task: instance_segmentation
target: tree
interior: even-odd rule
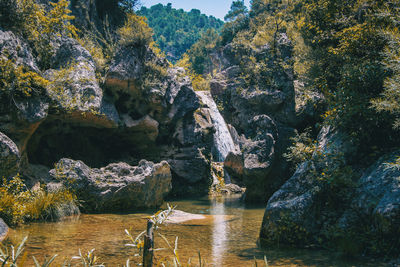
[[[248,12],[248,10],[244,2],[244,0],[234,0],[231,5],[230,10],[226,16],[224,18],[225,21],[233,21],[239,18],[247,16]]]
[[[201,35],[211,28],[219,31],[223,25],[223,21],[219,20],[212,16],[206,16],[196,9],[192,9],[189,13],[184,11],[185,10],[172,8],[171,4],[165,6],[161,4],[157,4],[150,8],[142,7],[137,14],[147,17],[149,25],[154,31],[154,38],[161,50],[165,52],[169,61],[176,62],[201,36]]]
[[[385,31],[398,31],[398,23],[390,22],[390,18],[399,14],[399,1],[346,0],[342,1],[330,0],[307,0],[303,7],[302,14],[303,18],[299,24],[305,41],[311,48],[312,64],[309,75],[312,86],[324,94],[328,101],[329,107],[325,115],[326,123],[340,128],[352,136],[354,141],[369,145],[362,148],[368,149],[375,145],[382,148],[391,145],[389,141],[395,139],[391,130],[392,118],[386,113],[378,113],[372,107],[371,102],[382,94],[385,89],[385,79],[387,82],[393,72],[384,64],[385,60],[384,51],[389,44]],[[385,136],[385,138],[376,138],[376,136]]]

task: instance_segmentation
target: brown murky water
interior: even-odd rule
[[[181,261],[185,263],[191,258],[192,263],[197,264],[198,252],[199,249],[203,259],[211,266],[253,266],[255,257],[261,267],[264,254],[268,258],[269,266],[385,266],[384,264],[368,261],[346,262],[330,252],[326,251],[298,250],[281,250],[277,249],[264,251],[257,248],[256,242],[264,211],[264,207],[245,207],[237,198],[206,198],[201,200],[184,200],[171,202],[177,209],[192,213],[210,215],[206,219],[178,224],[166,224],[159,231],[174,243],[175,237],[179,237],[178,245]],[[70,258],[77,255],[80,248],[83,252],[96,248],[96,254],[106,266],[122,266],[128,258],[136,262],[140,260],[134,256],[135,252],[131,248],[124,246],[128,241],[123,229],[131,230],[136,235],[146,228],[146,217],[152,213],[145,213],[121,215],[112,214],[90,215],[82,215],[78,218],[72,218],[62,222],[54,223],[37,223],[25,226],[12,231],[9,236],[9,242],[17,243],[25,236],[29,236],[27,247],[28,254],[41,260],[57,253],[57,265],[61,264],[64,258]],[[157,251],[155,256],[159,259],[172,254],[165,251]],[[156,247],[166,247],[161,238],[156,238]]]

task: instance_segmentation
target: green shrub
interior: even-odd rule
[[[297,165],[297,166],[301,163],[306,161],[311,160],[312,156],[316,149],[316,141],[311,138],[310,136],[310,132],[306,130],[306,131],[290,139],[293,141],[293,146],[289,147],[287,152],[282,155],[289,161]]]
[[[23,97],[21,98],[29,97],[33,95],[39,95],[49,83],[49,81],[45,79],[35,72],[29,71],[26,67],[22,66],[17,66],[12,60],[6,59],[2,57],[0,60],[0,93],[6,94],[8,98],[15,99],[15,97]]]
[[[22,180],[17,176],[9,181],[5,179],[0,184],[0,217],[4,219],[7,224],[12,225],[18,225],[28,221],[41,220],[54,220],[64,216],[65,215],[71,215],[77,212],[76,206],[77,202],[75,195],[69,191],[64,189],[53,192],[49,192],[42,188],[38,188],[34,190],[28,190]]]
[[[117,32],[119,36],[120,40],[119,41],[120,45],[125,46],[131,46],[140,47],[149,45],[153,41],[152,37],[153,33],[152,29],[148,25],[145,17],[142,17],[135,14],[128,14],[124,26],[118,29]]]
[[[49,67],[51,57],[53,54],[55,49],[53,43],[60,37],[76,37],[77,29],[69,22],[75,17],[68,15],[72,12],[68,9],[69,3],[67,0],[61,0],[56,3],[50,2],[51,7],[48,11],[34,0],[7,0],[12,7],[13,15],[17,19],[14,24],[9,26],[13,28],[27,39],[34,49],[41,67],[45,69]],[[5,17],[4,20],[8,20],[10,18]]]

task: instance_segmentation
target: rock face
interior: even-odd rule
[[[26,157],[25,152],[29,139],[42,121],[46,118],[49,106],[44,95],[34,95],[26,99],[20,98],[15,98],[12,102],[6,94],[0,93],[0,130],[14,141],[20,151],[22,159]],[[11,32],[9,31],[2,31],[0,28],[0,57],[4,59],[9,59],[18,66],[24,66],[28,71],[39,72],[39,69],[28,45],[22,40]]]
[[[2,219],[0,217],[0,243],[3,239],[4,240],[8,233],[8,227]]]
[[[350,158],[354,150],[349,137],[329,127],[324,127],[321,131],[318,138],[318,149],[314,152],[313,159],[300,165],[292,177],[277,191],[272,196],[268,202],[263,221],[260,236],[261,240],[267,242],[279,240],[281,235],[289,234],[285,231],[292,231],[287,226],[297,226],[296,231],[292,233],[294,241],[302,240],[307,240],[312,236],[318,233],[328,220],[326,216],[331,216],[332,222],[336,220],[342,215],[334,210],[329,210],[330,207],[323,207],[324,195],[328,195],[327,191],[329,187],[327,182],[320,179],[319,175],[326,164],[330,164],[333,169],[335,162],[329,160],[329,155],[337,155],[342,152],[345,158]],[[319,160],[322,156],[323,160]]]
[[[311,160],[303,163],[298,167],[294,175],[269,199],[265,213],[260,234],[260,239],[262,244],[268,245],[278,241],[282,244],[299,245],[319,244],[331,231],[335,232],[333,239],[340,246],[344,246],[349,250],[357,250],[363,247],[371,248],[367,242],[379,242],[379,249],[392,246],[397,242],[393,237],[399,235],[400,215],[400,170],[389,167],[388,163],[393,162],[400,156],[400,152],[384,156],[366,170],[354,185],[347,188],[342,184],[337,187],[331,185],[320,175],[327,163],[332,170],[338,162],[328,156],[333,155],[342,155],[346,166],[356,151],[349,137],[329,127],[324,127],[319,136],[318,148]],[[367,240],[359,240],[360,235],[368,236]],[[346,176],[350,174],[343,173],[338,175]],[[323,161],[318,159],[324,157]]]
[[[344,214],[340,220],[340,226],[343,228],[355,227],[363,220],[367,220],[381,225],[383,234],[392,234],[399,231],[400,221],[400,170],[395,166],[391,166],[390,163],[394,163],[400,156],[400,152],[398,151],[382,157],[365,172],[358,182],[350,207]]]
[[[14,34],[10,31],[2,31],[0,28],[0,51],[1,55],[5,56],[9,59],[13,59],[18,66],[25,66],[32,71],[38,72],[39,69],[28,45]]]
[[[296,117],[295,108],[295,99],[293,75],[293,69],[281,70],[275,70],[271,75],[277,84],[266,87],[264,84],[248,85],[242,77],[240,64],[242,55],[237,55],[232,44],[227,44],[220,52],[213,55],[221,64],[219,73],[215,75],[210,84],[212,94],[224,104],[223,116],[234,130],[232,135],[240,147],[241,154],[237,151],[227,155],[225,162],[226,168],[233,179],[240,182],[247,188],[245,198],[247,202],[253,202],[266,203],[268,199],[291,175],[290,167],[282,155],[291,144],[290,138],[295,134]],[[279,40],[280,57],[290,65],[291,49],[290,40],[282,35]],[[258,60],[268,62],[268,55],[270,47],[266,46],[258,49],[252,49],[246,52]]]
[[[91,168],[80,161],[76,161],[69,159],[61,159],[56,165],[56,169],[51,170],[50,173],[56,180],[60,180],[63,185],[76,191],[79,199],[84,201],[83,205],[86,211],[98,212],[111,211],[133,211],[140,209],[159,207],[163,202],[164,197],[168,194],[171,189],[171,174],[169,164],[164,161],[160,163],[156,164],[144,160],[140,161],[138,166],[133,167],[125,163],[115,163],[99,169]]]
[[[124,119],[124,123],[127,128],[131,125],[141,125],[146,126],[138,131],[146,134],[147,138],[140,138],[142,144],[150,139],[150,143],[158,143],[152,154],[147,148],[150,159],[157,161],[166,159],[170,165],[173,177],[173,194],[179,195],[186,194],[206,194],[210,183],[210,155],[211,151],[213,126],[210,117],[209,111],[200,107],[200,102],[192,88],[190,80],[186,77],[183,68],[173,68],[167,70],[167,75],[156,84],[143,88],[141,80],[147,70],[145,63],[150,61],[157,66],[163,67],[167,65],[166,61],[157,57],[150,49],[145,50],[137,48],[125,47],[120,50],[113,61],[106,78],[107,93],[112,96],[119,112]]]
[[[16,175],[19,169],[20,161],[21,160],[19,151],[16,145],[12,140],[2,133],[0,131],[0,177],[3,177],[8,178],[12,176]]]
[[[165,160],[170,164],[174,187],[174,194],[206,194],[211,182],[210,165],[213,129],[208,108],[200,108],[200,103],[183,68],[168,68],[168,63],[164,58],[158,57],[149,47],[122,47],[118,50],[104,79],[105,85],[99,83],[96,63],[90,53],[74,39],[61,37],[54,43],[55,52],[51,60],[50,69],[40,70],[30,49],[28,43],[10,32],[0,30],[0,51],[2,57],[11,58],[18,65],[23,65],[28,69],[36,72],[50,81],[49,86],[42,92],[23,99],[15,99],[15,105],[4,95],[0,94],[0,131],[10,138],[16,147],[2,148],[4,156],[2,160],[7,161],[7,173],[2,169],[3,175],[13,175],[19,171],[29,177],[28,163],[44,165],[50,168],[62,158],[71,158],[84,161],[88,165],[99,168],[114,162],[125,162],[136,166],[142,158],[158,162]],[[83,0],[75,2],[72,8],[80,27],[91,27],[90,20],[101,31],[103,23],[98,11],[105,8],[99,3],[93,3]],[[147,79],[148,84],[144,84],[144,77],[152,75],[150,65],[162,71],[158,80]],[[12,162],[10,157],[14,154],[19,156]],[[114,22],[122,19],[113,17]],[[26,183],[33,184],[34,180]]]

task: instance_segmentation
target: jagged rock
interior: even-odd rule
[[[8,233],[8,227],[2,219],[0,217],[0,242],[4,240],[6,237]]]
[[[0,56],[13,60],[19,67],[21,65],[26,67],[32,71],[39,72],[39,69],[28,45],[19,38],[13,33],[10,31],[2,31],[0,28]]]
[[[125,163],[114,163],[100,169],[90,168],[81,161],[76,161],[69,159],[62,159],[56,164],[56,168],[49,172],[55,179],[60,179],[64,185],[75,190],[78,194],[78,198],[84,201],[84,208],[89,211],[94,211],[98,212],[105,211],[134,211],[139,209],[159,207],[163,202],[164,197],[168,194],[171,189],[171,174],[169,164],[164,161],[157,164],[144,160],[140,161],[138,166],[133,167]]]
[[[236,181],[242,182],[246,187],[246,200],[249,202],[264,202],[284,183],[290,169],[287,162],[281,156],[290,144],[290,137],[294,135],[294,129],[289,127],[279,126],[267,115],[257,115],[248,122],[248,126],[244,135],[240,136],[234,133],[235,138],[240,144],[241,152],[238,151],[229,153],[225,161],[226,168],[230,176]]]
[[[60,42],[53,59],[52,69],[46,71],[45,76],[53,82],[47,89],[47,95],[51,98],[53,114],[58,116],[62,115],[64,120],[68,120],[86,125],[109,128],[114,128],[118,126],[119,119],[117,110],[110,102],[106,100],[96,78],[96,67],[93,59],[89,52],[75,40],[70,38],[64,38],[58,41]]]
[[[0,94],[0,130],[6,134],[16,143],[23,158],[26,158],[25,152],[27,143],[30,137],[40,124],[47,116],[48,108],[49,106],[45,96],[36,94],[28,98],[19,98],[9,99],[9,97],[3,94]],[[11,32],[5,32],[0,29],[0,56],[4,58],[10,59],[19,66],[24,66],[29,70],[35,72],[39,72],[39,70],[35,60],[27,44],[21,39]]]
[[[16,145],[12,140],[2,133],[0,131],[0,178],[4,177],[8,178],[17,174],[19,170],[21,157],[18,149]]]
[[[221,188],[221,194],[227,195],[236,194],[240,194],[244,193],[244,189],[239,186],[235,184],[227,184]]]
[[[209,109],[205,108],[201,108],[196,111],[192,117],[184,118],[180,120],[176,123],[175,130],[173,136],[179,145],[174,148],[168,149],[168,153],[164,153],[169,160],[174,177],[173,184],[173,193],[176,195],[199,195],[207,193],[212,181],[210,171],[210,162],[213,139],[214,128],[210,116]]]
[[[184,84],[180,84],[180,89],[177,94],[174,98],[171,106],[168,113],[168,119],[163,121],[170,122],[170,121],[174,122],[180,118],[184,117],[187,113],[188,114],[192,113],[197,110],[200,106],[199,100],[194,91],[192,87],[188,85],[183,83]],[[167,99],[172,99],[167,93]]]
[[[138,82],[144,74],[145,70],[145,62],[147,61],[156,60],[155,64],[163,67],[167,67],[168,65],[166,60],[162,58],[157,58],[157,56],[152,52],[150,48],[142,47],[123,47],[119,49],[114,57],[106,77],[106,87],[113,88],[123,90],[128,93],[134,97],[140,96],[142,92],[140,86],[138,86]]]
[[[191,85],[190,79],[186,76],[183,68],[171,68],[167,69],[168,63],[162,58],[157,58],[155,54],[149,49],[142,51],[140,49],[131,47],[122,47],[113,60],[109,71],[107,75],[105,84],[117,104],[117,109],[128,112],[131,117],[138,118],[149,115],[159,122],[163,126],[173,123],[187,114],[194,112],[199,106],[199,101]],[[155,85],[149,88],[141,86],[141,80],[146,71],[145,60],[151,61],[158,66],[167,70],[167,74]]]

